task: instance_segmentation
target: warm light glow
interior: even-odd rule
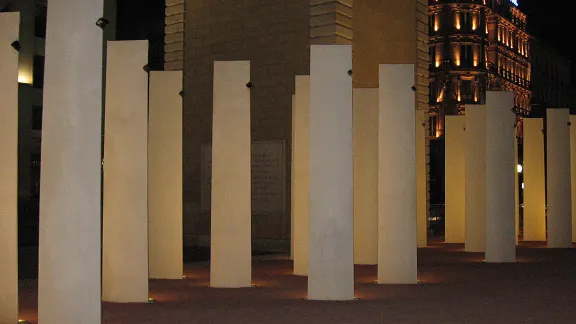
[[[479,65],[479,57],[478,48],[476,47],[474,48],[473,59],[473,66],[476,67]]]
[[[461,29],[460,18],[460,12],[456,12],[455,19],[456,17],[456,20],[455,25],[458,30]]]
[[[476,31],[474,30],[476,30],[478,26],[477,25],[477,17],[475,13],[472,18],[472,30]]]
[[[435,21],[434,27],[434,31],[438,31],[439,29],[438,23],[436,22]]]
[[[20,70],[19,73],[18,77],[18,81],[19,83],[28,84],[33,84],[32,75],[27,71]]]
[[[435,66],[438,67],[440,66],[440,60],[436,60],[435,62]]]
[[[442,102],[443,100],[444,95],[444,91],[441,91],[436,100],[438,102]]]

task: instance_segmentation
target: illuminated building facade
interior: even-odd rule
[[[526,30],[526,15],[517,8],[518,0],[464,0],[460,1],[442,0],[429,0],[430,52],[430,137],[441,137],[444,132],[444,116],[449,115],[462,115],[466,104],[485,104],[485,91],[511,91],[515,93],[515,109],[518,117],[527,116],[531,110],[531,82],[530,37]]]

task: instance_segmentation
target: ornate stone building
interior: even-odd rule
[[[358,88],[378,87],[378,63],[410,63],[418,65],[413,81],[417,88],[418,109],[428,110],[428,10],[426,0],[381,0],[377,1],[327,0],[213,0],[205,1],[166,0],[165,70],[184,70],[184,201],[185,243],[190,244],[207,244],[210,225],[207,179],[207,159],[204,152],[211,139],[212,77],[213,60],[251,60],[251,76],[254,87],[251,92],[252,110],[252,140],[281,142],[279,152],[282,174],[271,186],[283,189],[275,209],[260,212],[253,193],[253,223],[252,230],[256,245],[265,244],[270,248],[287,248],[290,236],[290,198],[291,100],[294,89],[294,75],[309,75],[310,44],[351,44],[353,48],[353,85]]]
[[[514,91],[515,95],[515,108],[518,116],[527,116],[531,111],[531,84],[530,37],[526,30],[526,15],[518,9],[516,0],[464,0],[460,1],[442,0],[429,0],[430,34],[430,136],[439,137],[443,135],[445,116],[463,114],[465,104],[482,104],[485,100],[485,91],[490,90]]]

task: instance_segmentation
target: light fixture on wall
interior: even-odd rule
[[[11,45],[18,53],[22,47],[20,42],[18,40],[11,42]]]

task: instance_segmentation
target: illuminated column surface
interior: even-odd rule
[[[486,126],[486,242],[485,261],[495,263],[514,262],[516,253],[515,222],[515,196],[514,180],[516,169],[514,154],[515,136],[513,131],[515,123],[515,116],[512,110],[514,106],[514,94],[510,92],[489,92],[487,93]]]
[[[352,97],[352,79],[348,72],[352,69],[352,53],[350,45],[311,45],[310,80],[310,186],[309,255],[308,298],[314,300],[352,300],[354,296],[353,233],[353,120]]]
[[[416,110],[416,163],[417,201],[417,241],[418,247],[427,247],[428,215],[427,191],[428,189],[427,182],[427,162],[426,155],[427,151],[426,140],[426,123],[429,118],[428,112],[424,110]]]
[[[570,126],[570,137],[571,171],[571,191],[572,213],[572,242],[576,242],[576,116],[572,115],[570,117],[571,128]]]
[[[16,323],[18,319],[18,201],[18,181],[17,177],[18,163],[17,159],[18,151],[18,51],[10,45],[19,38],[19,24],[20,18],[19,13],[0,13],[0,66],[0,106],[0,153],[0,209],[0,266],[0,315],[0,323]]]
[[[446,116],[445,121],[445,222],[445,243],[465,243],[465,156],[466,152],[465,147],[466,143],[465,120],[465,116]]]
[[[51,0],[48,9],[46,44],[45,77],[43,95],[42,164],[40,202],[38,322],[45,324],[78,323],[101,323],[101,166],[103,30],[94,23],[103,15],[103,0]]]
[[[251,287],[251,148],[250,125],[250,90],[247,86],[250,80],[250,61],[221,61],[214,64],[213,117],[212,152],[212,181],[210,286],[219,288]]]
[[[572,224],[571,209],[570,142],[569,109],[547,109],[547,209],[548,248],[568,248],[572,246]]]
[[[105,126],[104,139],[104,161],[103,202],[102,283],[102,297],[104,301],[117,302],[148,302],[148,260],[147,171],[148,95],[148,75],[143,68],[148,62],[148,41],[108,41],[107,52]]]
[[[292,166],[294,174],[292,182],[292,202],[294,209],[294,265],[293,274],[304,276],[308,274],[308,264],[309,206],[310,164],[310,76],[296,76],[295,90],[295,105],[293,125],[294,129],[293,156]]]
[[[354,264],[378,264],[378,138],[378,88],[372,89],[353,89],[354,154]]]
[[[295,94],[293,94],[291,99],[292,107],[292,113],[291,136],[291,141],[292,145],[291,154],[291,205],[290,203],[291,209],[290,219],[291,221],[291,233],[290,244],[291,242],[290,251],[290,259],[294,260],[294,249],[295,244],[294,221],[294,180],[295,176],[294,163],[295,157],[294,153],[295,133],[295,112],[296,114],[295,105]]]
[[[183,273],[183,236],[182,185],[182,97],[179,93],[182,89],[182,71],[150,71],[149,98],[148,151],[148,224],[149,246],[149,277],[163,279],[182,279]]]
[[[465,119],[466,134],[465,143],[465,230],[465,251],[470,252],[484,252],[486,240],[486,130],[486,105],[467,105]]]
[[[514,146],[514,174],[515,202],[515,242],[517,246],[519,242],[520,222],[520,215],[519,210],[520,204],[519,195],[520,191],[519,184],[519,176],[518,172],[517,167],[519,163],[518,154],[519,154],[518,147],[518,142],[516,138],[517,133],[515,128],[513,131],[515,139]]]
[[[525,187],[524,191],[523,228],[523,241],[546,241],[545,180],[544,145],[543,122],[543,118],[524,118],[523,134],[523,176]]]
[[[388,64],[379,66],[378,175],[378,284],[412,284],[417,282],[417,235],[416,212],[416,131],[415,92],[411,89],[414,84],[414,64]]]

